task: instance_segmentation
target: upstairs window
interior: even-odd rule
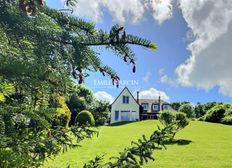
[[[158,111],[159,109],[159,105],[155,104],[152,105],[152,110],[154,111]]]
[[[123,96],[123,104],[129,104],[129,96]]]
[[[143,110],[146,111],[148,110],[148,104],[146,103],[142,103]]]
[[[166,105],[163,105],[163,110],[168,110],[169,109],[169,105],[168,104],[164,104]]]

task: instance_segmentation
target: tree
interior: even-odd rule
[[[168,141],[173,141],[174,138],[177,132],[186,127],[189,123],[189,122],[185,113],[181,112],[174,112],[166,110],[161,112],[158,119],[164,126],[165,127],[171,126],[171,127],[169,134],[172,135],[167,138]]]
[[[189,104],[182,104],[179,109],[179,111],[185,113],[189,119],[190,118],[193,116],[193,109],[191,105]]]
[[[174,110],[179,111],[180,106],[184,104],[191,104],[188,102],[184,101],[182,102],[172,102],[171,105]]]
[[[87,88],[82,85],[79,85],[75,87],[75,90],[72,94],[69,100],[68,101],[68,106],[72,113],[71,118],[70,124],[74,124],[76,116],[79,115],[77,114],[83,110],[90,110],[90,108],[93,103],[93,94],[91,90]]]
[[[202,104],[198,102],[194,107],[194,113],[196,118],[199,118],[203,116],[206,112],[204,109],[204,105],[202,105]]]
[[[63,150],[65,151],[68,147],[75,147],[80,140],[91,137],[94,132],[91,128],[85,127],[77,127],[73,126],[69,127],[65,124],[54,124],[54,118],[57,114],[56,109],[63,108],[65,116],[68,116],[67,108],[63,100],[67,98],[71,92],[73,92],[74,79],[80,84],[84,82],[85,77],[91,72],[99,72],[110,77],[114,85],[118,86],[120,78],[115,71],[108,66],[103,64],[94,48],[95,46],[109,49],[126,62],[127,64],[132,65],[132,72],[136,71],[135,53],[131,50],[130,45],[137,45],[148,48],[157,49],[156,45],[145,39],[128,34],[123,27],[117,25],[113,26],[109,32],[102,30],[96,30],[94,25],[74,17],[68,13],[55,9],[48,8],[41,0],[0,0],[0,84],[8,83],[15,90],[11,93],[5,92],[5,89],[0,90],[0,123],[2,127],[0,133],[1,142],[0,145],[0,167],[39,167],[46,158],[56,154]],[[56,103],[57,96],[63,97],[60,105]],[[72,4],[68,0],[68,5]],[[72,137],[76,137],[76,142]]]
[[[218,105],[213,107],[209,110],[208,110],[204,117],[203,117],[205,121],[219,123],[221,122],[221,119],[226,115],[224,115],[226,111],[226,109],[224,105]]]
[[[108,102],[100,101],[95,101],[92,107],[91,106],[91,110],[95,120],[95,124],[98,126],[100,125],[104,125],[109,117],[110,113],[110,109],[109,108],[110,104]]]
[[[206,112],[218,104],[218,103],[214,101],[215,102],[209,102],[205,104],[204,105],[204,111],[206,111]]]

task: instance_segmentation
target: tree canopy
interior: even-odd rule
[[[79,84],[83,83],[89,72],[100,72],[103,76],[107,75],[112,79],[112,83],[118,86],[120,79],[116,72],[107,65],[104,65],[94,47],[101,47],[113,52],[128,64],[132,66],[132,71],[136,72],[136,60],[135,53],[131,50],[130,45],[137,45],[148,48],[157,49],[156,45],[148,40],[129,34],[125,30],[123,26],[115,25],[107,32],[100,29],[96,29],[94,24],[85,21],[75,17],[65,10],[52,9],[46,6],[42,0],[0,0],[0,104],[0,136],[1,140],[0,147],[0,167],[37,167],[41,165],[46,158],[70,147],[76,146],[79,141],[92,136],[95,131],[88,127],[68,127],[67,123],[70,118],[70,112],[65,102],[68,98],[75,90],[75,84],[73,79],[77,80]],[[74,5],[73,1],[67,0],[67,6]],[[77,141],[75,143],[72,137],[76,137]]]

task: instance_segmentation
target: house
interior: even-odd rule
[[[133,121],[149,119],[157,119],[157,117],[160,111],[165,110],[175,111],[171,106],[170,104],[164,101],[159,97],[158,100],[154,99],[139,99],[139,92],[137,92],[137,98],[136,100],[127,87],[125,87],[119,95],[111,105],[111,119],[110,123],[120,122],[123,121]]]
[[[135,99],[127,87],[125,87],[119,95],[112,104],[111,107],[111,119],[110,123],[113,123],[123,121],[135,121],[140,119],[140,106]]]
[[[162,100],[161,101],[160,95],[158,99],[159,100],[153,99],[138,99],[139,103],[142,108],[141,112],[140,113],[140,118],[141,120],[150,119],[157,119],[159,112],[164,110],[175,111],[171,106],[170,104]]]

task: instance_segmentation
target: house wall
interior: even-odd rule
[[[120,122],[121,120],[121,112],[124,111],[130,111],[130,121],[132,121],[132,111],[135,111],[136,115],[135,116],[135,120],[139,120],[140,116],[139,115],[139,106],[128,90],[125,88],[123,91],[115,101],[112,105],[111,108],[111,123]],[[123,96],[129,96],[129,104],[123,104]],[[115,120],[115,111],[119,111],[119,120],[115,121],[114,118]]]

